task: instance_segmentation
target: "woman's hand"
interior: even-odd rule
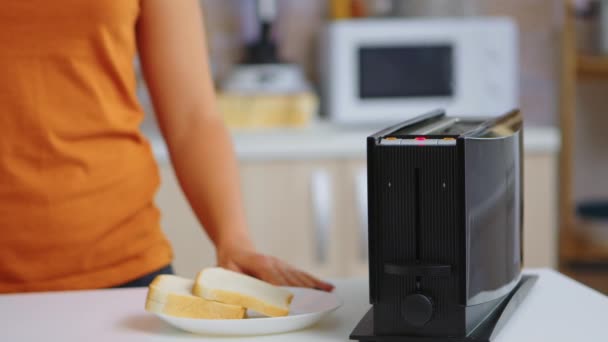
[[[294,268],[279,259],[258,253],[250,242],[241,197],[237,164],[229,133],[216,107],[215,93],[208,61],[200,4],[199,0],[176,1],[148,0],[142,1],[137,28],[138,48],[147,85],[152,96],[156,116],[169,150],[173,167],[182,188],[193,210],[210,238],[216,246],[219,266],[245,273],[276,285],[302,286],[331,291],[334,287]]]
[[[275,285],[303,287],[314,288],[329,292],[333,290],[334,286],[297,269],[277,258],[256,252],[254,248],[247,246],[229,246],[217,248],[217,254],[218,266],[235,271],[247,274]]]

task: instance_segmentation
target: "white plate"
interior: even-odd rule
[[[249,318],[233,320],[229,319],[225,320],[196,319],[175,317],[162,314],[156,314],[162,319],[174,327],[197,334],[242,336],[247,335],[258,335],[282,333],[306,328],[316,323],[329,313],[335,310],[342,304],[339,298],[335,294],[311,289],[303,288],[285,287],[295,295],[290,306],[290,312],[288,316],[280,317],[263,317],[253,311],[248,311]]]

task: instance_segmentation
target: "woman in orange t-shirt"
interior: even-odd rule
[[[197,0],[131,0],[109,1],[61,0],[4,1],[0,18],[0,292],[82,289],[137,285],[146,285],[155,274],[171,272],[172,251],[159,226],[159,213],[153,201],[159,182],[158,171],[149,144],[138,129],[144,116],[135,94],[136,85],[133,61],[138,51],[160,126],[169,149],[172,163],[181,185],[193,209],[215,246],[219,266],[247,273],[275,284],[303,286],[331,290],[332,286],[294,268],[275,258],[258,253],[252,243],[246,227],[239,190],[237,168],[228,133],[216,109],[214,91],[208,67],[202,21]]]

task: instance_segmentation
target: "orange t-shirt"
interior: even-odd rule
[[[159,212],[152,201],[159,183],[158,170],[149,144],[138,129],[144,115],[136,97],[136,79],[133,63],[136,52],[135,30],[139,12],[139,0],[92,1],[88,0],[29,0],[3,2],[0,12],[0,292],[79,289],[108,287],[129,281],[169,264],[172,258],[171,248],[159,225]]]

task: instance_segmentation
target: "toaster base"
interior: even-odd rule
[[[527,295],[532,287],[538,279],[538,275],[523,275],[517,286],[486,320],[481,323],[478,327],[467,336],[459,337],[453,337],[431,336],[427,337],[417,336],[404,336],[374,335],[374,328],[373,309],[371,308],[361,320],[350,335],[350,339],[367,342],[488,342],[492,341],[511,316],[513,315],[518,307]]]

